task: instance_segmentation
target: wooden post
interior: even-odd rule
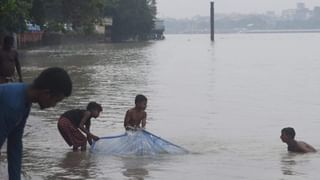
[[[214,35],[215,37],[214,22],[214,3],[212,0],[210,3],[211,8],[210,9],[210,17],[211,27],[210,25],[211,29],[211,41],[215,41]]]

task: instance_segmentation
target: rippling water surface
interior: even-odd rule
[[[61,66],[69,71],[75,84],[72,96],[61,103],[57,107],[41,112],[35,104],[25,130],[24,147],[23,172],[25,179],[221,179],[225,180],[242,179],[262,180],[279,179],[318,179],[318,171],[320,164],[320,157],[319,153],[303,155],[287,154],[285,145],[279,139],[281,127],[292,126],[297,130],[297,138],[306,141],[320,150],[319,132],[320,126],[320,53],[318,46],[320,34],[241,34],[237,35],[218,35],[215,43],[210,43],[208,35],[169,35],[165,41],[142,43],[114,44],[84,44],[43,47],[26,51],[22,57],[23,73],[29,82],[43,69],[50,66]],[[126,110],[134,105],[134,96],[140,92],[148,97],[148,130],[190,150],[192,154],[175,156],[165,155],[154,157],[124,157],[96,155],[89,153],[73,153],[63,140],[57,129],[57,119],[64,111],[74,108],[84,108],[89,101],[96,101],[103,104],[104,110],[100,118],[92,121],[92,131],[99,136],[115,135],[123,133],[123,120]]]

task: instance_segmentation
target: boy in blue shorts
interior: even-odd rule
[[[71,95],[72,87],[72,82],[67,72],[60,68],[49,68],[45,70],[35,79],[31,85],[23,83],[17,83],[1,84],[0,87],[0,150],[4,142],[7,138],[7,152],[8,166],[9,180],[20,180],[22,155],[22,142],[23,132],[32,103],[38,103],[41,109],[52,107],[65,98]]]

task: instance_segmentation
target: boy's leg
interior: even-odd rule
[[[23,121],[8,135],[7,148],[7,152],[8,158],[7,156],[8,161],[8,165],[9,179],[16,180],[20,180],[21,178],[21,172],[22,152],[22,143],[23,131],[26,121]]]
[[[65,118],[60,118],[58,121],[58,122],[57,126],[59,131],[61,135],[65,141],[69,146],[72,146],[73,144],[71,140],[73,138],[69,137],[72,135],[70,135],[70,131],[72,131],[70,126],[71,126],[70,120],[69,120]]]
[[[87,140],[85,136],[83,135],[79,129],[75,129],[75,131],[73,131],[73,145],[75,148],[75,145],[78,149],[80,146],[81,151],[85,151],[86,150],[86,146]]]
[[[78,147],[77,146],[73,146],[73,150],[74,152],[78,151]]]
[[[81,151],[86,151],[86,145],[82,145],[84,146],[81,146]]]
[[[8,135],[7,133],[6,126],[4,122],[5,121],[0,119],[0,156],[1,154],[1,150],[4,143]]]

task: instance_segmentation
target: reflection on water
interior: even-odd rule
[[[312,176],[318,172],[316,171],[315,170],[317,165],[315,164],[319,163],[318,158],[319,158],[319,154],[315,153],[299,154],[301,153],[289,153],[291,152],[287,153],[281,154],[281,169],[283,176],[292,179],[310,179],[310,177],[314,177]]]
[[[57,166],[61,169],[59,170],[57,169],[55,173],[51,175],[48,176],[48,179],[86,179],[91,178],[89,179],[93,179],[96,177],[90,172],[92,168],[93,170],[94,168],[94,163],[90,158],[90,154],[89,154],[85,152],[67,152],[62,160],[58,160],[61,162]]]
[[[149,163],[151,163],[150,159],[146,159],[141,157],[136,157],[138,158],[122,158],[123,166],[123,170],[122,172],[124,176],[129,178],[131,179],[144,180],[149,174],[148,170],[146,169]]]
[[[49,66],[60,66],[66,68],[71,75],[74,85],[72,97],[68,99],[59,106],[64,111],[71,108],[79,107],[83,108],[91,100],[96,100],[100,103],[110,105],[106,108],[112,109],[109,112],[119,111],[119,107],[124,113],[123,104],[128,104],[129,100],[133,101],[135,94],[141,92],[145,93],[149,68],[148,67],[148,54],[147,50],[150,44],[146,43],[136,43],[132,44],[122,44],[108,45],[102,44],[59,46],[54,50],[45,48],[40,51],[36,51],[26,52],[25,59],[23,63],[27,80],[31,81],[31,78],[36,76],[40,71]],[[62,112],[57,112],[54,116],[48,117],[45,111],[40,111],[35,114],[46,119],[56,117]],[[67,52],[73,56],[63,56]],[[102,113],[102,118],[106,117],[106,113]],[[112,119],[119,119],[120,115]]]
[[[295,161],[296,156],[298,156],[302,154],[291,153],[287,153],[283,155],[281,161],[281,169],[283,174],[286,175],[296,175],[300,173],[295,172],[295,167],[297,164],[296,159]]]

